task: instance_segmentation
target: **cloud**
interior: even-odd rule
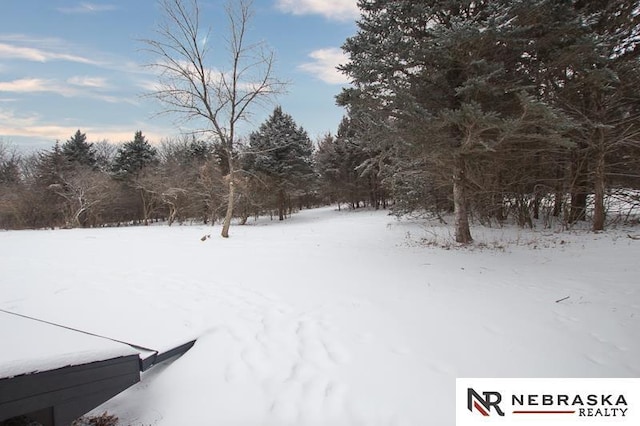
[[[75,76],[68,79],[67,80],[68,83],[75,86],[91,88],[96,88],[100,89],[109,87],[105,78],[99,77]]]
[[[28,116],[17,116],[12,110],[4,109],[0,109],[0,123],[9,122],[13,124],[17,127],[32,125],[37,118],[38,117],[34,115]]]
[[[49,52],[40,49],[34,48],[11,45],[4,43],[0,43],[0,58],[22,59],[37,62],[47,62],[53,60],[60,60],[88,64],[97,64],[96,61],[76,55],[63,53]]]
[[[60,83],[55,80],[42,79],[38,78],[26,78],[5,82],[0,82],[0,92],[21,93],[30,93],[47,92],[56,93],[66,97],[74,96],[77,92],[72,88]]]
[[[340,48],[327,48],[315,50],[308,55],[314,61],[300,64],[297,68],[308,73],[325,82],[331,84],[347,84],[349,81],[347,77],[335,68],[339,65],[345,63],[349,60]]]
[[[86,77],[71,77],[65,82],[53,79],[27,78],[4,82],[0,82],[0,93],[4,92],[11,93],[54,93],[66,97],[81,97],[95,99],[110,103],[128,103],[134,105],[138,105],[139,101],[130,97],[123,97],[101,93],[96,93],[94,89],[102,89],[107,87],[106,80],[98,77],[94,78]]]
[[[121,73],[147,75],[152,74],[149,70],[134,60],[113,53],[97,51],[93,48],[75,44],[65,40],[56,38],[34,37],[24,34],[0,34],[0,59],[16,59],[42,63],[52,61],[66,61],[91,65],[103,69]]]
[[[109,4],[99,4],[86,2],[82,2],[72,7],[65,7],[56,9],[61,13],[68,14],[90,14],[111,11],[118,9],[115,5]]]
[[[125,142],[133,139],[135,131],[142,130],[147,140],[153,143],[158,143],[164,138],[172,136],[176,129],[164,128],[155,126],[151,127],[148,123],[132,122],[134,123],[87,126],[81,124],[67,125],[57,125],[45,122],[41,116],[35,114],[18,116],[13,111],[0,108],[0,135],[10,137],[31,138],[45,141],[66,140],[80,128],[88,137],[92,141],[106,140],[114,143]]]
[[[160,90],[160,85],[157,79],[140,79],[136,84],[137,87],[145,91],[146,92],[154,92],[158,90]]]
[[[357,0],[276,0],[276,5],[282,12],[289,13],[296,15],[303,15],[316,14],[321,15],[330,20],[345,21],[354,20],[358,18],[360,14],[357,4]]]

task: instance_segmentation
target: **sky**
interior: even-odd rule
[[[0,142],[24,150],[50,149],[56,141],[65,142],[79,129],[86,134],[89,142],[108,141],[116,144],[132,140],[135,132],[140,129],[151,143],[178,136],[190,126],[179,122],[180,117],[163,115],[163,106],[147,94],[158,78],[146,64],[153,62],[141,40],[152,39],[163,16],[157,0],[97,0],[89,1],[67,0],[3,0],[0,15]],[[335,105],[335,97],[349,80],[334,68],[347,60],[339,47],[355,33],[358,11],[355,0],[253,0],[253,14],[248,31],[251,40],[265,43],[276,55],[275,77],[288,83],[284,92],[267,105],[253,107],[250,119],[239,128],[245,137],[265,120],[276,105],[280,105],[315,140],[328,132],[334,133],[344,113],[343,109]],[[211,31],[213,59],[222,67],[229,62],[218,54],[223,47],[216,37],[228,33],[223,0],[199,0],[203,27]]]

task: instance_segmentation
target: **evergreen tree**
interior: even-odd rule
[[[85,166],[93,168],[96,164],[96,155],[92,143],[88,143],[86,135],[79,130],[77,130],[75,134],[61,146],[62,153],[67,160],[71,163],[78,166]]]
[[[64,200],[56,193],[56,189],[60,188],[64,188],[66,179],[70,173],[70,165],[63,153],[58,141],[57,140],[52,150],[39,152],[34,155],[34,167],[33,176],[31,184],[33,192],[37,194],[38,203],[37,206],[37,213],[33,215],[32,222],[33,227],[59,226],[64,225],[63,210],[64,212]]]
[[[599,2],[587,1],[573,1],[570,13],[562,17],[566,22],[567,16],[574,16],[572,34],[579,34],[580,38],[560,52],[564,58],[570,58],[570,62],[557,69],[561,76],[556,78],[552,101],[565,110],[578,125],[572,136],[577,146],[571,153],[571,172],[569,179],[571,194],[571,207],[568,217],[569,222],[586,219],[588,194],[594,194],[593,231],[604,230],[605,218],[604,196],[608,182],[612,181],[612,168],[629,150],[633,151],[640,147],[637,136],[640,131],[638,116],[640,98],[636,89],[640,83],[640,68],[638,64],[640,32],[640,5],[639,1],[608,0]],[[621,172],[629,174],[629,170]]]
[[[392,151],[404,159],[395,158],[395,164],[427,166],[435,187],[450,185],[455,215],[455,238],[460,244],[472,241],[469,225],[469,217],[474,195],[486,189],[477,187],[478,182],[486,181],[504,146],[546,141],[551,145],[560,143],[559,130],[568,125],[565,119],[541,100],[534,84],[526,50],[532,35],[525,26],[517,25],[516,17],[527,7],[527,2],[438,0],[416,2],[408,0],[360,0],[359,5],[362,11],[358,33],[346,41],[344,48],[351,60],[340,68],[354,80],[353,88],[346,89],[338,96],[338,102],[348,107],[351,115],[369,117],[368,121],[388,128],[386,137],[368,138],[370,143],[394,141],[395,148],[372,146],[383,155]]]
[[[385,196],[382,186],[380,165],[379,161],[382,157],[377,147],[366,143],[366,137],[360,133],[360,128],[348,117],[344,117],[339,126],[336,137],[328,135],[321,140],[315,155],[315,162],[323,191],[328,197],[330,202],[348,203],[352,209],[367,204],[377,208],[383,205]]]
[[[340,174],[340,159],[336,139],[332,134],[327,134],[319,141],[317,150],[314,155],[314,162],[319,178],[320,188],[325,202],[332,203],[338,202],[339,203],[343,202],[339,188],[342,182]]]
[[[119,148],[114,159],[112,170],[116,179],[122,180],[127,185],[123,185],[123,195],[131,209],[135,206],[135,219],[140,220],[147,226],[161,204],[160,194],[158,192],[159,186],[158,175],[156,167],[159,163],[157,150],[148,143],[141,131],[136,131],[133,140],[125,143]]]
[[[21,180],[20,165],[21,160],[20,155],[16,152],[8,152],[1,140],[0,141],[0,185],[18,184]]]
[[[127,142],[119,148],[114,160],[114,164],[112,169],[116,176],[129,178],[138,176],[142,170],[151,165],[157,164],[158,160],[157,155],[157,150],[148,143],[141,131],[136,131],[134,137],[133,141]]]
[[[43,151],[38,153],[35,173],[37,182],[43,186],[47,186],[55,184],[59,184],[64,181],[64,176],[69,170],[70,166],[66,158],[58,141],[55,144],[51,151]]]
[[[308,187],[314,176],[312,160],[313,146],[305,130],[297,125],[290,115],[283,113],[281,107],[276,107],[270,117],[260,126],[258,130],[250,135],[248,152],[245,161],[247,171],[265,177],[268,181],[269,190],[276,194],[276,203],[280,220],[284,219],[287,207],[291,207],[290,196],[295,195],[300,196]]]

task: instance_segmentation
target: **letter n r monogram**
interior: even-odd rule
[[[502,399],[500,392],[482,392],[482,397],[472,388],[468,388],[467,397],[467,409],[473,413],[474,409],[484,416],[489,416],[493,407],[499,416],[504,416],[504,413],[499,406]]]

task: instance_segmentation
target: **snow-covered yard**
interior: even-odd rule
[[[162,226],[73,230],[0,232],[0,309],[40,318],[161,351],[198,336],[197,344],[183,356],[143,374],[142,381],[96,410],[118,415],[122,425],[454,425],[455,377],[640,377],[640,241],[626,237],[637,230],[618,230],[603,234],[475,228],[475,238],[488,247],[446,249],[448,229],[413,221],[398,221],[383,211],[337,212],[333,207],[300,212],[284,223],[265,219],[232,228],[232,239],[219,239],[217,226]]]

